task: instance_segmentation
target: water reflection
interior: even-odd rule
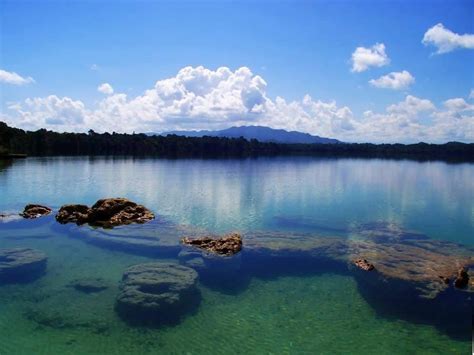
[[[69,158],[30,158],[16,162],[0,175],[0,210],[20,209],[29,202],[43,203],[56,208],[65,203],[81,203],[90,204],[102,197],[123,196],[142,203],[159,214],[168,216],[176,222],[194,225],[216,232],[295,228],[294,224],[283,225],[281,217],[303,222],[299,229],[307,230],[318,224],[330,234],[340,235],[339,230],[344,230],[355,224],[376,220],[389,221],[422,231],[431,237],[473,244],[471,237],[474,227],[474,164],[452,165],[440,162],[426,162],[348,159],[276,158],[233,160],[168,160],[121,158]]]

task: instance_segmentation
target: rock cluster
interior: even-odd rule
[[[0,249],[0,282],[21,282],[27,280],[31,280],[41,275],[46,270],[47,258],[46,254],[38,250],[27,248],[13,248],[11,249]]]
[[[24,210],[20,215],[25,218],[30,219],[32,219],[48,215],[52,212],[51,208],[50,208],[46,206],[35,204],[29,204],[25,206]]]
[[[186,237],[182,239],[182,244],[193,246],[204,250],[213,253],[224,256],[230,256],[235,254],[241,251],[242,247],[242,239],[240,235],[236,233],[232,233],[221,238],[203,237],[194,239]]]
[[[111,228],[116,226],[134,223],[145,223],[155,218],[154,214],[149,210],[143,206],[124,198],[111,198],[98,200],[92,207],[78,204],[72,205],[65,205],[61,207],[56,216],[56,220],[60,223],[75,223],[79,225],[86,223],[93,226],[98,226],[106,228]]]
[[[155,262],[136,265],[129,268],[124,272],[120,288],[120,292],[116,300],[116,310],[123,319],[131,323],[150,324],[174,323],[199,303],[200,297],[196,287],[198,276],[197,272],[190,268],[181,265],[170,263]]]

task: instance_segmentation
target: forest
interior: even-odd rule
[[[13,154],[25,154],[29,156],[56,156],[63,155],[72,156],[76,155],[103,156],[151,156],[172,158],[187,157],[212,158],[269,156],[282,155],[301,155],[355,157],[372,157],[425,160],[474,161],[474,143],[451,142],[443,144],[429,144],[425,143],[409,144],[381,144],[359,143],[315,144],[288,144],[266,143],[242,138],[202,137],[186,137],[174,135],[160,136],[150,136],[143,134],[97,133],[91,130],[87,133],[60,133],[42,129],[35,131],[25,131],[21,129],[10,127],[5,122],[0,122],[0,156],[4,157]]]

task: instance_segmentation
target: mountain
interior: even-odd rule
[[[335,139],[321,137],[295,131],[288,131],[281,129],[276,129],[260,126],[243,126],[239,127],[232,127],[227,129],[215,131],[204,130],[198,131],[176,131],[164,132],[160,134],[164,136],[173,134],[178,136],[195,137],[212,136],[219,137],[236,138],[243,137],[248,140],[253,139],[263,142],[288,143],[302,143],[306,144],[319,143],[325,143],[332,144],[341,142]]]

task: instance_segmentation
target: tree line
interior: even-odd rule
[[[266,142],[260,142],[254,139],[213,137],[186,137],[174,135],[162,136],[150,136],[143,134],[97,133],[91,130],[87,133],[60,133],[42,129],[35,131],[25,131],[21,129],[10,127],[5,122],[0,122],[0,156],[11,154],[26,154],[30,156],[85,155],[95,156],[104,155],[145,156],[170,157],[239,157],[283,155],[307,155],[361,157],[401,158],[425,160],[474,161],[474,144],[454,142],[439,145],[423,143],[411,144],[381,144],[359,143],[315,144],[285,144]]]

